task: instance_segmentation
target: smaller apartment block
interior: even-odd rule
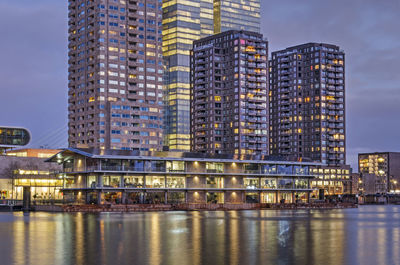
[[[370,195],[392,193],[400,193],[400,153],[392,152],[381,152],[377,153],[364,153],[358,155],[359,165],[359,171],[361,179],[360,187],[362,194],[366,195]]]

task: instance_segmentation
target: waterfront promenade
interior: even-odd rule
[[[32,210],[36,211],[57,212],[133,212],[167,211],[219,211],[242,210],[289,210],[312,209],[333,209],[356,208],[359,206],[353,203],[317,203],[287,204],[269,204],[255,203],[233,204],[187,204],[183,203],[181,204],[146,204],[124,205],[113,205],[109,204],[107,205],[41,205],[33,206]]]

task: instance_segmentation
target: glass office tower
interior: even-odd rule
[[[163,52],[165,68],[165,72],[164,76],[166,109],[165,122],[166,127],[165,136],[165,143],[169,146],[170,150],[177,150],[186,151],[190,150],[190,66],[190,51],[192,47],[192,42],[202,37],[213,34],[213,5],[212,0],[181,1],[171,0],[164,0],[163,5]]]
[[[231,1],[203,0],[163,0],[163,52],[165,71],[164,70],[165,100],[166,109],[165,114],[165,144],[168,145],[170,150],[181,151],[186,151],[190,150],[190,53],[193,41],[213,34],[222,30],[241,29],[259,32],[259,23],[253,19],[254,16],[259,18],[260,0],[246,0],[241,4],[236,4],[237,0]],[[229,23],[228,17],[234,17],[237,23]],[[250,27],[242,28],[242,25],[247,25]],[[251,18],[245,15],[251,13]],[[245,11],[250,8],[249,12]]]
[[[260,33],[260,0],[214,0],[214,33],[219,33],[233,29],[250,31]]]

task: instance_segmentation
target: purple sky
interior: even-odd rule
[[[357,153],[375,151],[400,151],[400,142],[397,138],[400,134],[400,66],[400,0],[337,0],[333,1],[309,0],[262,0],[262,32],[270,42],[270,52],[306,42],[326,42],[338,45],[346,51],[347,139],[347,161],[356,169]],[[33,137],[31,144],[32,148],[47,144],[51,147],[66,147],[67,140],[67,0],[1,0],[0,5],[0,63],[0,87],[1,91],[0,104],[0,125],[21,126],[30,129]]]

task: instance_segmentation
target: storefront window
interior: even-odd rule
[[[296,179],[295,182],[295,188],[298,189],[307,189],[308,187],[308,180],[304,179]]]
[[[151,165],[151,171],[154,172],[165,172],[166,168],[166,164],[165,161],[150,161]]]
[[[299,193],[295,193],[295,197],[296,203],[303,202],[307,202],[307,193],[303,192],[297,192]]]
[[[277,185],[276,179],[274,178],[262,178],[261,181],[261,188],[266,189],[276,189]]]
[[[167,177],[167,188],[185,188],[185,177]]]
[[[145,196],[145,203],[152,204],[161,204],[165,203],[165,192],[147,192]]]
[[[167,161],[166,166],[168,172],[184,172],[185,170],[185,162],[183,161]]]
[[[278,188],[281,189],[293,189],[293,179],[279,179],[278,182]]]
[[[259,167],[259,165],[254,163],[250,164],[245,164],[244,167],[245,173],[254,173],[256,174],[260,172]]]
[[[261,203],[276,203],[276,194],[271,192],[269,193],[262,193],[261,196]]]
[[[66,176],[64,180],[64,188],[74,188],[75,180],[73,176]]]
[[[246,203],[259,203],[259,194],[257,193],[246,193],[245,197],[246,199]]]
[[[138,160],[132,160],[134,161],[130,161],[130,166],[129,166],[131,171],[136,171],[143,172],[144,170],[144,161]]]
[[[122,164],[121,160],[111,159],[103,159],[101,162],[102,167],[101,165],[102,170],[107,170],[120,171],[122,168]]]
[[[281,192],[280,195],[280,203],[292,203],[292,193],[285,192]]]
[[[257,178],[244,178],[244,185],[246,189],[258,189],[259,187],[259,179]]]
[[[103,187],[109,187],[107,188],[113,187],[111,188],[116,188],[120,187],[120,176],[103,176]]]
[[[183,192],[168,192],[167,197],[168,203],[185,203],[185,193]]]
[[[277,174],[277,169],[276,165],[263,165],[262,168],[262,173],[265,174]]]
[[[221,177],[207,177],[206,181],[207,185],[207,188],[223,188],[223,178]]]
[[[125,176],[124,179],[124,186],[127,188],[143,188],[143,176]]]
[[[288,175],[293,174],[292,167],[293,166],[285,165],[278,165],[278,174],[283,174]]]
[[[122,202],[122,193],[120,192],[106,192],[102,194],[102,203],[105,204],[121,204]]]
[[[87,179],[87,187],[90,188],[96,188],[97,186],[97,176],[88,176]]]
[[[207,162],[206,164],[206,168],[207,172],[212,173],[223,173],[224,171],[224,164],[222,163],[213,163]]]
[[[141,204],[145,203],[145,194],[141,192],[129,192],[127,193],[126,194],[126,199],[125,203],[128,204]]]
[[[146,188],[165,188],[165,178],[161,176],[146,176]]]
[[[221,192],[208,192],[207,195],[207,203],[224,203],[224,194]]]
[[[294,166],[294,174],[297,175],[307,175],[308,173],[308,167],[304,166]]]
[[[87,195],[87,203],[90,204],[97,204],[98,202],[98,193],[97,191],[95,192],[88,192]]]

